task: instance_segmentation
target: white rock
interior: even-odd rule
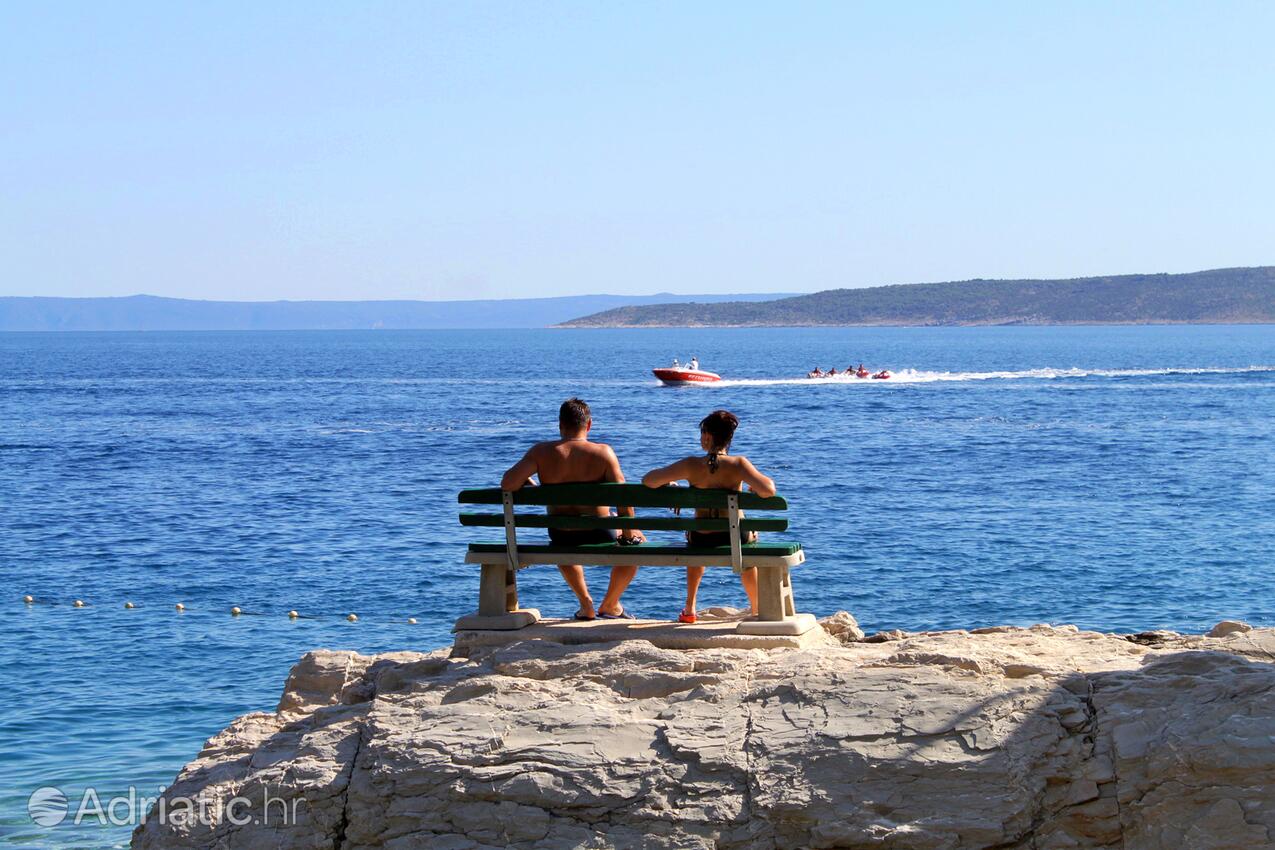
[[[517,643],[460,660],[442,651],[371,656],[327,651],[309,653],[294,667],[276,714],[247,714],[211,740],[165,794],[173,796],[252,794],[267,786],[272,797],[301,805],[295,825],[167,824],[152,816],[132,837],[137,850],[181,848],[515,848],[863,848],[937,850],[1124,847],[1128,850],[1275,850],[1275,630],[1256,629],[1234,646],[1194,637],[1148,648],[1120,637],[1052,628],[905,635],[895,641],[781,650],[667,650],[639,641],[572,647],[541,641]]]
[[[1240,621],[1228,620],[1223,620],[1218,623],[1208,632],[1206,636],[1215,638],[1224,637],[1236,633],[1246,633],[1252,631],[1253,627],[1246,623]]]
[[[862,640],[865,636],[855,617],[846,611],[839,611],[830,617],[824,618],[819,621],[820,626],[831,635],[838,638],[843,644]]]

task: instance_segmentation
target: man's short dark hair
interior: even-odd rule
[[[731,412],[720,409],[714,411],[702,420],[700,424],[701,431],[709,434],[712,440],[714,448],[718,450],[725,450],[729,446],[739,422],[738,418]]]
[[[578,431],[584,429],[591,420],[591,413],[588,404],[579,398],[572,397],[562,403],[559,413],[559,425],[561,431]]]

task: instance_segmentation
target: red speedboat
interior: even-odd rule
[[[704,370],[680,367],[653,368],[653,374],[663,383],[667,385],[694,383],[716,382],[722,380],[720,375]]]

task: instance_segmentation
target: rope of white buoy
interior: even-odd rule
[[[304,615],[295,609],[291,609],[285,613],[288,619],[294,621],[301,619],[312,620],[322,619],[322,615]],[[231,617],[250,616],[263,616],[262,612],[250,612],[243,609],[239,606],[232,606],[229,610]],[[29,593],[22,597],[22,602],[28,606],[47,601],[39,599]],[[356,623],[360,621],[360,616],[352,611],[342,616],[347,622]],[[72,608],[83,608],[90,607],[89,603],[82,599],[77,598],[72,601]],[[131,610],[143,607],[138,603],[127,600],[122,605],[123,609]],[[174,608],[179,614],[190,610],[184,603],[180,601],[174,604]],[[418,625],[418,618],[408,616],[403,622],[409,625]]]

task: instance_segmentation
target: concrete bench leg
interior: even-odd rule
[[[818,625],[812,614],[796,614],[788,567],[758,567],[758,603],[759,609],[757,618],[740,622],[736,630],[739,634],[766,635],[801,635]]]
[[[518,609],[516,571],[503,564],[481,564],[481,571],[479,604],[477,613],[461,617],[454,626],[454,631],[469,630],[513,630],[520,629],[538,622],[540,617],[537,609]]]

